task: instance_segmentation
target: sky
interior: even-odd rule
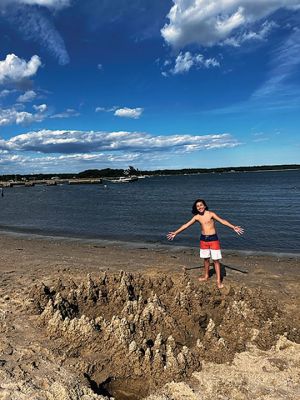
[[[299,163],[300,81],[300,0],[92,0],[0,0],[0,174],[69,173],[91,169],[136,167],[141,170],[226,167]]]

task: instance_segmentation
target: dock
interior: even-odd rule
[[[102,179],[79,179],[75,178],[73,179],[67,179],[69,180],[64,179],[34,180],[24,181],[26,180],[18,181],[0,181],[0,187],[4,188],[8,188],[21,186],[28,187],[32,187],[36,185],[43,185],[52,186],[64,184],[72,185],[91,184],[101,184],[103,183]]]

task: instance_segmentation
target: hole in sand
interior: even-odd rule
[[[98,385],[87,373],[84,373],[84,376],[87,380],[91,389],[92,389],[94,393],[105,396],[111,397],[111,393],[108,391],[108,387],[112,379],[110,377],[106,379],[107,380]]]

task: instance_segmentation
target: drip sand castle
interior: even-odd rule
[[[15,286],[10,295],[3,295],[1,305],[1,324],[0,399],[52,399],[71,400],[108,399],[113,397],[117,400],[149,398],[153,400],[182,399],[296,399],[300,391],[299,377],[300,367],[299,358],[300,342],[299,323],[291,317],[292,309],[287,313],[273,293],[255,285],[247,287],[238,281],[229,283],[221,291],[216,288],[214,281],[203,284],[185,271],[180,271],[172,275],[161,270],[152,271],[116,271],[112,269],[85,271],[75,265],[73,269],[69,267],[59,268],[44,276],[40,267],[34,271],[38,279],[23,275],[24,288],[17,290],[17,274],[14,278]],[[160,263],[167,254],[156,260]],[[104,248],[96,250],[106,254]],[[7,271],[5,280],[10,279]]]

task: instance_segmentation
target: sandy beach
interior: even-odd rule
[[[57,238],[20,235],[0,234],[0,266],[1,270],[0,301],[1,334],[0,341],[0,399],[97,399],[113,397],[119,399],[192,399],[300,399],[300,329],[299,315],[300,297],[300,268],[299,257],[295,255],[267,255],[243,254],[232,251],[224,252],[222,267],[225,288],[219,291],[216,287],[214,274],[208,282],[201,283],[197,280],[202,271],[197,249],[180,247]]]

